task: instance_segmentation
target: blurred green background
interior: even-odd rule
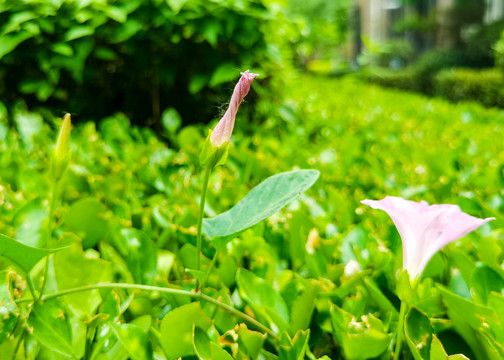
[[[121,111],[135,123],[154,127],[159,133],[167,116],[179,114],[184,124],[203,123],[220,114],[216,105],[226,101],[232,83],[245,68],[260,73],[262,79],[248,100],[253,103],[267,97],[268,101],[254,110],[261,117],[275,110],[274,102],[281,98],[287,73],[297,70],[329,75],[357,74],[365,80],[402,89],[447,97],[452,100],[477,100],[488,106],[504,106],[502,87],[504,5],[498,0],[256,0],[129,0],[31,1],[11,0],[0,3],[0,96],[2,113],[17,107],[49,109],[59,117],[67,110],[75,115],[74,121],[97,120]]]

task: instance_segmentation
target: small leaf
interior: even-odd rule
[[[305,330],[309,328],[312,315],[314,310],[316,297],[319,290],[318,286],[314,280],[310,283],[298,297],[294,300],[291,311],[291,319],[290,326],[291,334],[295,333],[299,330]]]
[[[16,33],[12,34],[5,35],[0,37],[0,59],[7,54],[13,51],[19,44],[32,36],[29,32],[21,31]]]
[[[451,319],[452,314],[460,317],[475,330],[479,330],[484,329],[487,325],[495,316],[494,310],[486,306],[478,305],[451,292],[439,286],[439,289],[442,295],[443,301],[448,309],[448,314]]]
[[[211,88],[221,83],[233,81],[236,77],[237,73],[236,69],[236,65],[229,63],[223,63],[213,72],[209,84]]]
[[[195,325],[193,335],[193,343],[194,349],[196,354],[200,360],[233,360],[233,357],[223,349],[217,344],[211,341],[205,331]]]
[[[279,360],[301,360],[305,359],[305,354],[308,343],[310,332],[310,330],[302,331],[304,330],[299,330],[292,339],[291,339],[286,332],[282,335],[280,348],[279,353]]]
[[[199,327],[195,326],[193,333],[193,343],[194,349],[196,354],[200,360],[211,360],[210,340],[207,335],[205,331],[201,330]]]
[[[17,306],[12,297],[10,289],[10,275],[8,271],[5,270],[0,272],[0,345],[5,341],[17,322],[19,314],[19,310]]]
[[[116,335],[119,341],[126,351],[131,359],[136,360],[146,360],[153,359],[153,351],[151,343],[146,333],[138,326],[130,324],[113,324],[112,329]]]
[[[285,302],[279,293],[268,283],[265,280],[258,277],[253,273],[245,269],[242,268],[237,271],[237,282],[240,292],[240,296],[250,304],[257,313],[268,319],[280,329],[285,330],[288,328],[289,318],[289,313]]]
[[[416,308],[412,307],[407,314],[405,318],[405,334],[408,345],[415,359],[416,360],[429,360],[430,358],[432,335],[432,328],[429,319],[426,315]]]
[[[86,25],[78,25],[80,26],[75,26],[69,29],[67,33],[66,33],[64,37],[65,41],[69,41],[88,36],[93,34],[95,30],[93,27]]]
[[[139,283],[148,284],[152,283],[157,273],[157,256],[155,246],[151,239],[143,232],[137,229],[129,229],[125,228],[120,231],[121,235],[125,238],[128,246],[128,268],[133,276],[135,282]]]
[[[389,338],[381,321],[370,314],[362,316],[362,322],[358,322],[353,315],[338,307],[333,305],[331,309],[331,317],[333,328],[334,336],[342,346],[346,358],[353,359],[361,359],[374,358],[385,352],[390,342]]]
[[[210,240],[218,247],[223,245],[233,238],[231,237],[240,232],[249,228],[272,215],[276,212],[284,207],[313,185],[319,176],[318,170],[298,170],[278,174],[270,177],[254,188],[239,202],[230,210],[211,219],[203,219],[203,231]],[[213,239],[219,237],[227,237],[224,239]]]
[[[238,334],[238,341],[239,347],[249,358],[253,360],[257,359],[263,346],[263,344],[266,338],[266,335],[256,331],[249,330],[245,324],[240,324],[237,332]]]
[[[64,56],[68,56],[69,57],[74,55],[74,53],[73,48],[69,45],[65,43],[61,42],[59,42],[51,45],[51,50],[54,52]]]
[[[72,343],[72,330],[69,318],[70,314],[59,299],[55,298],[42,302],[36,303],[31,310],[28,319],[28,325],[33,328],[33,335],[45,346],[51,350],[72,357],[76,357]]]
[[[61,249],[45,249],[28,246],[4,235],[0,234],[0,255],[14,265],[22,269],[25,273],[29,273],[32,268],[42,259],[49,254],[59,251]]]
[[[487,301],[488,294],[491,292],[501,293],[504,288],[504,280],[501,276],[488,266],[479,266],[474,269],[471,278],[471,288],[474,293],[476,298],[481,304],[486,305]]]
[[[185,4],[188,1],[186,0],[167,0],[168,5],[171,7],[172,11],[176,14],[178,14],[181,9]]]
[[[161,345],[165,353],[170,359],[188,355],[194,354],[193,337],[193,327],[196,326],[205,331],[211,326],[212,322],[202,311],[201,306],[199,302],[194,302],[175,309],[169,312],[163,319],[160,326],[161,336]]]
[[[465,355],[459,354],[448,356],[440,340],[434,335],[433,336],[431,346],[430,355],[430,359],[435,360],[468,360],[468,359]]]
[[[93,247],[101,240],[108,238],[108,222],[105,218],[106,209],[100,201],[94,198],[85,198],[74,202],[65,217],[64,225],[66,230],[72,232],[82,239],[82,245],[84,249]]]
[[[68,248],[58,253],[54,257],[55,278],[59,290],[67,289],[94,284],[100,282],[112,281],[113,278],[110,263],[100,259],[94,259],[86,257],[82,250],[79,242],[76,242]],[[88,314],[92,314],[102,301],[99,291],[95,289],[90,291],[74,294],[65,295],[63,298],[72,311]],[[86,276],[81,275],[86,273]]]
[[[182,123],[182,118],[175,108],[171,107],[169,108],[168,108],[162,113],[161,120],[163,128],[166,132],[170,134],[174,134],[180,127]]]

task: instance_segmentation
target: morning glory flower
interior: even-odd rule
[[[431,205],[424,201],[416,202],[397,197],[387,196],[381,200],[364,200],[362,203],[373,208],[385,211],[392,219],[401,237],[403,246],[403,269],[407,270],[412,281],[418,279],[432,256],[447,244],[460,238],[484,224],[495,219],[491,218],[482,219],[471,216],[461,211],[458,206],[449,204]]]
[[[233,92],[228,109],[227,110],[212,132],[210,139],[211,144],[215,147],[219,147],[230,140],[233,130],[236,116],[238,109],[244,98],[249,92],[251,84],[255,77],[259,76],[258,74],[250,73],[249,70],[241,73],[241,77],[239,81],[236,85]]]

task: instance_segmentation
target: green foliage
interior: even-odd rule
[[[497,69],[479,70],[456,68],[458,69],[446,70],[441,72],[436,76],[434,86],[435,94],[445,97],[453,101],[470,100],[477,101],[487,106],[495,106],[504,107],[504,82],[503,73]]]
[[[279,65],[275,40],[274,19],[269,11],[270,0],[216,1],[197,0],[181,1],[140,0],[42,1],[27,2],[20,0],[13,0],[0,6],[0,96],[11,105],[17,100],[24,99],[31,107],[43,104],[59,109],[68,109],[85,119],[99,119],[121,110],[138,123],[161,125],[160,115],[165,109],[174,107],[183,117],[186,122],[200,122],[216,115],[212,109],[216,102],[226,98],[228,85],[223,85],[236,78],[239,71],[249,68],[260,68],[261,75],[265,77]]]
[[[386,87],[390,87],[410,91],[414,91],[421,92],[421,86],[419,83],[419,76],[418,72],[410,68],[399,70],[394,70],[376,67],[377,68],[371,68],[365,69],[361,75],[367,81]]]
[[[299,33],[295,38],[291,40],[299,61],[303,64],[308,60],[314,57],[321,58],[329,58],[334,57],[336,48],[341,45],[347,40],[347,36],[349,21],[349,15],[352,2],[348,0],[329,1],[321,0],[303,1],[305,0],[291,0],[287,2],[286,16],[299,28]]]
[[[57,251],[57,249],[46,249],[33,247],[25,245],[22,243],[8,237],[4,235],[0,234],[0,255],[8,261],[26,273],[29,273],[32,268],[42,259],[48,255]]]
[[[421,360],[430,359],[431,354],[432,332],[432,328],[428,317],[420,311],[413,307],[409,311],[405,319],[405,333],[408,345],[415,359],[416,360]]]
[[[389,40],[380,42],[376,42],[369,38],[363,37],[363,41],[366,46],[366,52],[360,55],[358,60],[361,65],[392,66],[394,61],[399,61],[400,66],[408,62],[413,54],[413,49],[411,44],[404,40]]]
[[[33,334],[37,339],[42,344],[50,350],[65,356],[73,358],[82,356],[82,349],[75,349],[72,342],[72,326],[70,322],[70,313],[65,307],[63,303],[57,299],[52,299],[42,303],[38,303],[34,305],[30,312],[28,319],[28,325],[33,328]]]
[[[202,126],[179,127],[174,111],[166,112],[165,130],[171,140],[168,147],[149,129],[134,127],[122,113],[103,119],[98,126],[90,122],[74,126],[70,144],[72,157],[62,181],[60,200],[54,213],[53,243],[64,248],[50,256],[48,281],[43,300],[35,304],[25,281],[32,279],[36,294],[40,289],[47,252],[36,256],[20,270],[6,262],[0,263],[0,353],[11,358],[18,343],[17,359],[31,358],[52,359],[71,357],[92,359],[169,358],[332,359],[390,358],[400,299],[407,300],[411,310],[406,319],[404,352],[422,358],[446,358],[447,354],[458,354],[454,358],[502,358],[504,341],[503,254],[504,197],[499,191],[504,184],[504,148],[502,142],[489,140],[503,138],[502,112],[470,103],[454,105],[447,101],[378,88],[351,77],[340,79],[292,75],[277,111],[260,126],[243,122],[233,136],[227,163],[211,172],[205,215],[210,220],[236,208],[239,199],[254,199],[245,212],[255,220],[249,223],[233,216],[228,242],[218,250],[208,238],[203,241],[200,272],[196,272],[196,228],[201,181],[199,156],[206,132]],[[48,158],[59,122],[46,112],[30,112],[18,105],[0,121],[0,233],[39,246],[45,238],[51,185]],[[453,203],[474,216],[498,218],[475,232],[450,245],[433,258],[416,287],[396,277],[401,268],[401,246],[397,231],[386,214],[369,216],[360,200],[393,195],[436,203]],[[265,205],[278,204],[275,196],[288,194],[288,200],[259,216],[256,194],[273,180],[282,180],[262,198]],[[19,262],[31,258],[25,249],[12,255]],[[195,291],[196,278],[206,281],[201,294]],[[83,286],[80,292],[64,293]]]
[[[501,69],[504,68],[504,25],[502,30],[501,28],[500,38],[493,45],[494,54],[495,60],[496,65],[500,67]]]

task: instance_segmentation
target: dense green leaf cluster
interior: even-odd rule
[[[437,74],[434,81],[434,93],[454,101],[468,100],[477,101],[487,106],[493,106],[504,107],[504,73],[498,68],[480,70],[457,68],[455,69],[442,71]]]
[[[281,58],[277,42],[273,41],[277,28],[275,12],[269,7],[275,1],[263,0],[228,1],[224,0],[147,0],[31,1],[13,0],[0,3],[0,97],[10,105],[17,100],[24,99],[31,107],[42,104],[56,109],[69,110],[80,116],[74,119],[99,119],[118,111],[126,113],[135,123],[159,125],[161,114],[167,107],[175,107],[187,122],[198,122],[215,115],[214,104],[223,101],[228,82],[236,78],[238,73],[249,68],[260,69],[263,77],[277,69]]]
[[[339,80],[304,76],[288,78],[284,104],[260,126],[243,125],[239,117],[227,164],[211,173],[205,213],[209,219],[229,210],[257,184],[273,183],[279,190],[304,190],[315,181],[286,175],[265,180],[271,175],[300,168],[320,170],[320,179],[307,191],[266,221],[247,229],[244,213],[255,206],[243,206],[226,232],[204,231],[211,236],[230,235],[211,264],[218,243],[204,240],[201,272],[196,271],[196,228],[200,191],[199,155],[207,130],[192,125],[170,133],[170,148],[150,130],[135,127],[121,114],[106,118],[97,126],[87,122],[73,128],[70,146],[72,157],[61,188],[62,202],[56,207],[54,236],[62,249],[52,255],[45,300],[32,305],[25,272],[29,270],[35,289],[39,289],[43,263],[14,267],[2,262],[0,282],[0,354],[12,355],[25,329],[29,329],[17,352],[19,358],[59,359],[64,358],[109,359],[189,358],[212,359],[337,359],[390,358],[401,298],[413,305],[405,317],[405,354],[411,352],[416,359],[439,359],[458,352],[475,359],[504,357],[503,237],[504,211],[504,144],[494,140],[504,137],[503,113],[473,104],[454,105],[442,100],[385,90],[348,78]],[[44,246],[52,180],[47,158],[56,135],[51,126],[59,122],[49,116],[16,108],[8,118],[0,111],[0,232],[34,248]],[[388,216],[362,207],[360,200],[393,195],[436,203],[456,203],[471,215],[498,219],[449,246],[433,258],[415,290],[398,274],[401,267],[400,239]],[[193,292],[196,280],[209,273],[203,294]],[[268,204],[275,194],[259,187],[257,198]],[[50,297],[53,293],[84,286],[89,290]],[[106,282],[123,283],[123,287],[108,288]],[[24,248],[30,259],[37,255]]]

